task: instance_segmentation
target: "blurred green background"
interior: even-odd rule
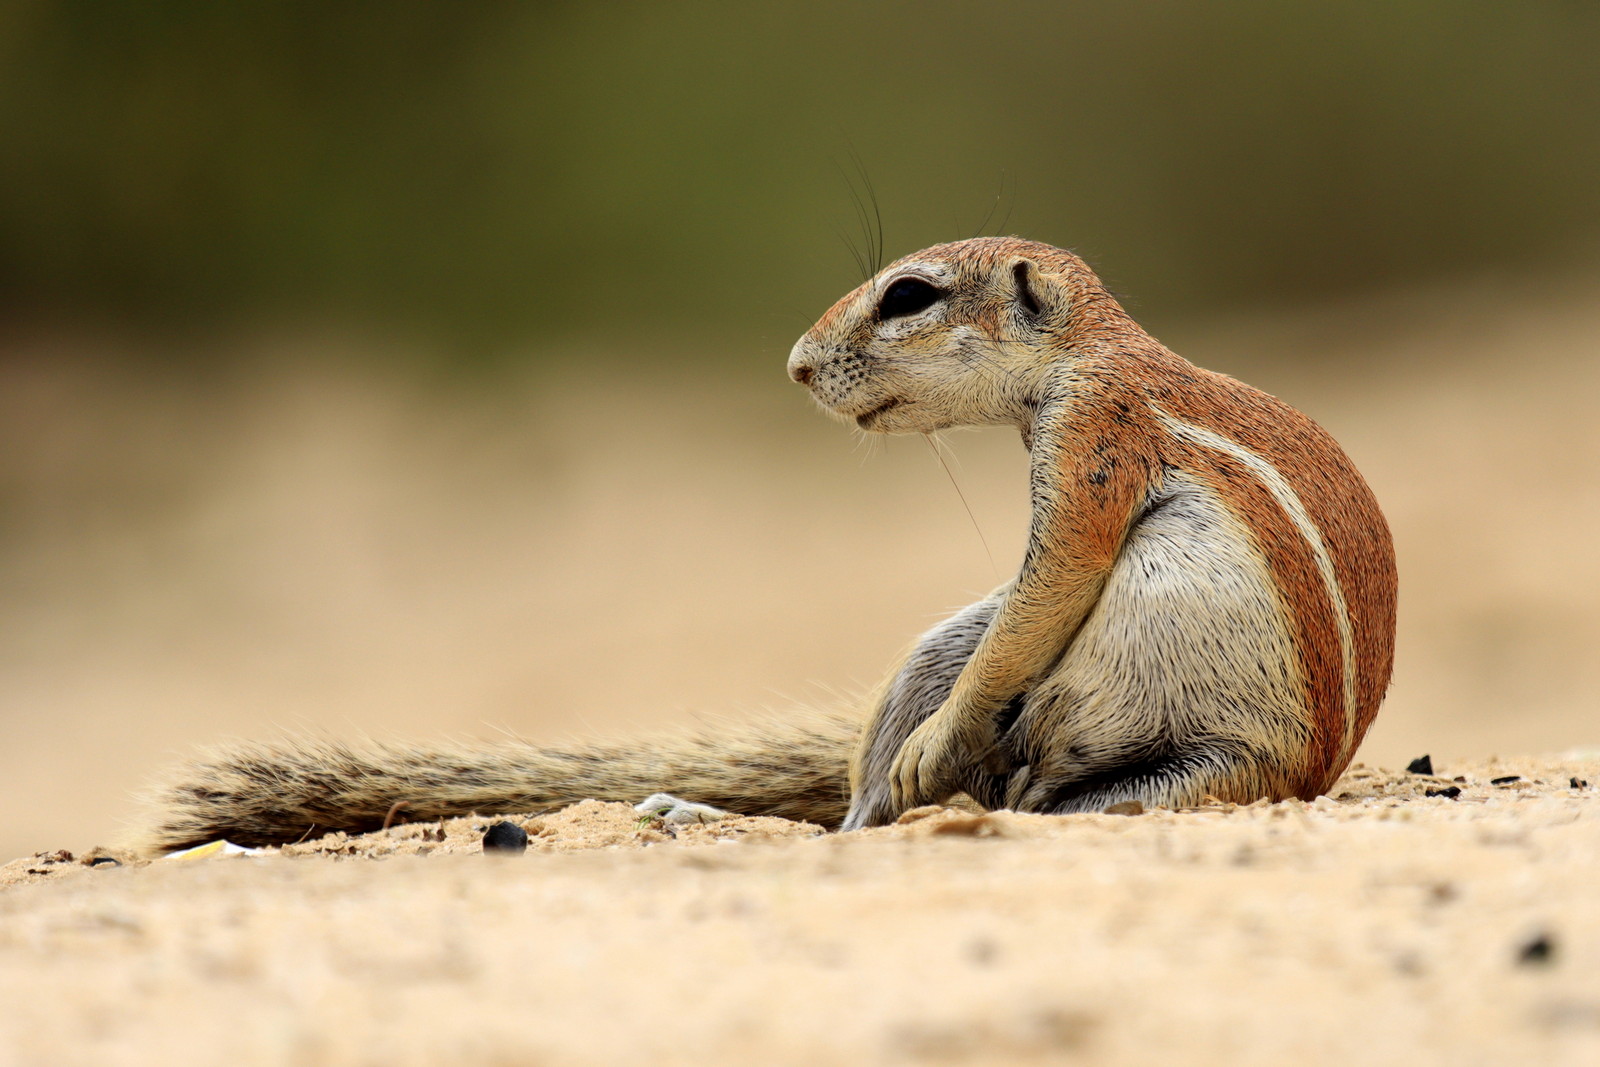
[[[63,322],[137,331],[166,340],[209,330],[312,322],[406,337],[430,358],[485,366],[571,335],[736,336],[784,344],[857,277],[841,234],[861,242],[848,181],[871,180],[891,256],[988,227],[1071,246],[1087,255],[1157,332],[1189,316],[1382,288],[1465,271],[1565,262],[1600,249],[1600,6],[1585,2],[1481,2],[945,3],[75,3],[11,0],[0,7],[0,315],[25,326]]]

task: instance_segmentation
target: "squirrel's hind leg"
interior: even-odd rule
[[[1125,762],[1064,779],[1050,776],[1034,777],[1032,767],[1025,767],[1011,777],[1004,806],[1019,811],[1048,814],[1097,813],[1117,804],[1132,801],[1148,806],[1177,807],[1197,805],[1209,797],[1245,801],[1263,793],[1251,755],[1219,746],[1191,746],[1182,751],[1144,753],[1130,756]]]

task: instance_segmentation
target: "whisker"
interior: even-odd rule
[[[1015,178],[1011,173],[1003,169],[999,173],[999,187],[990,203],[980,224],[971,236],[974,238],[988,236],[998,236],[1003,234],[1015,204]],[[999,226],[993,231],[989,231],[989,225],[1003,200],[1007,205]]]
[[[857,427],[852,429],[852,435],[855,440],[855,449],[859,454],[859,464],[863,469],[868,462],[880,454],[885,444],[881,437],[870,433]]]
[[[871,207],[869,222],[865,208],[861,211],[863,224],[867,237],[873,276],[882,270],[885,247],[884,230],[880,205],[869,173],[855,147],[851,143],[848,148],[850,158],[863,187]]]
[[[935,435],[931,433],[922,434],[936,459],[944,470],[972,523],[989,561],[996,581],[1000,581],[1000,573],[991,549],[971,508],[940,448]]]
[[[874,239],[872,219],[876,209],[875,200],[870,213],[857,187],[855,178],[836,158],[833,163],[845,185],[852,202],[857,224],[861,228],[865,246],[858,249],[853,239],[846,239],[864,280],[877,273],[876,262],[879,253]],[[851,161],[859,171],[863,168],[852,147],[850,151]],[[878,228],[881,235],[881,221]],[[867,187],[870,193],[870,182]]]
[[[1001,185],[994,198],[990,203],[982,220],[976,230],[972,235],[973,237],[986,236],[989,224],[1004,192],[1005,180],[1005,170],[1000,171]]]
[[[993,356],[986,355],[982,350],[964,348],[959,353],[959,357],[965,365],[979,372],[987,373],[991,382],[998,385],[1014,384],[1020,380],[1020,374],[1012,368],[1006,366]],[[991,337],[985,340],[998,353],[1005,344],[1027,344],[1020,340],[1008,341]]]
[[[1011,190],[1005,213],[993,236],[999,236],[1005,233],[1013,210],[1016,204],[1017,197],[1016,176],[1011,174]],[[1003,180],[1006,172],[1002,172]]]
[[[846,246],[863,278],[867,277],[867,264],[863,253],[848,234],[841,230],[836,231],[837,235]]]
[[[937,449],[944,455],[947,461],[953,464],[953,469],[964,472],[964,466],[960,460],[959,454],[955,450],[938,432],[933,432],[928,435],[932,440]]]

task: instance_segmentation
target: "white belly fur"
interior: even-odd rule
[[[1083,778],[1158,754],[1186,751],[1196,744],[1268,757],[1255,765],[1295,767],[1308,747],[1309,725],[1298,658],[1290,641],[1288,620],[1268,567],[1241,522],[1208,487],[1191,480],[1169,477],[1163,500],[1131,531],[1097,604],[1055,670],[1029,695],[1017,729],[1027,739],[1033,783]],[[1270,793],[1283,793],[1282,786],[1247,770]]]

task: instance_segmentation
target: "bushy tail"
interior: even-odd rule
[[[171,851],[223,838],[248,847],[283,844],[335,831],[366,832],[382,828],[389,816],[408,823],[467,815],[537,811],[589,798],[634,803],[661,791],[742,814],[778,816],[836,828],[848,807],[847,765],[862,724],[843,716],[808,714],[804,724],[764,722],[741,728],[663,737],[655,741],[543,748],[516,741],[485,745],[402,746],[391,743],[348,744],[309,739],[235,745],[216,749],[176,769],[151,795],[155,813],[134,844],[147,853]]]

